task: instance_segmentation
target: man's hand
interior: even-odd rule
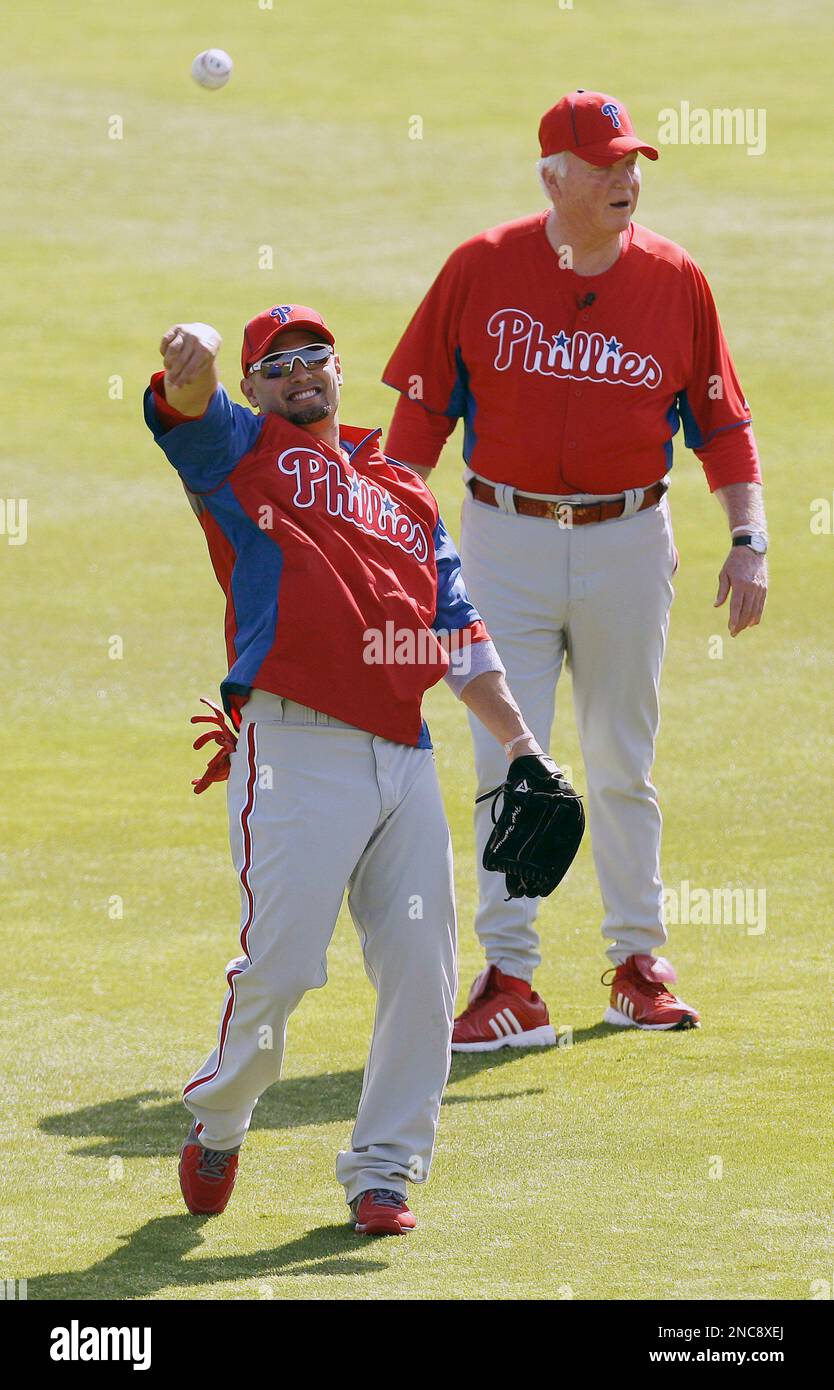
[[[721,607],[731,593],[728,627],[730,635],[734,637],[746,628],[760,624],[769,586],[766,557],[755,552],[748,546],[732,547],[719,574],[718,591],[714,606]]]
[[[222,340],[218,332],[209,325],[201,323],[173,325],[164,335],[160,345],[160,350],[166,371],[166,386],[182,387],[189,384],[216,359]]]
[[[165,367],[165,395],[171,405],[186,415],[201,415],[206,408],[218,384],[216,359],[222,340],[218,332],[207,323],[175,324],[162,337],[160,351]]]

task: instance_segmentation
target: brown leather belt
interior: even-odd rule
[[[564,526],[573,526],[606,521],[622,516],[625,508],[625,499],[586,504],[573,504],[569,502],[554,502],[526,497],[514,491],[513,496],[516,513],[555,520]],[[474,478],[469,480],[468,486],[474,499],[491,506],[498,507],[495,487]],[[668,489],[668,482],[660,480],[645,490],[643,499],[636,511],[638,512],[658,504]]]

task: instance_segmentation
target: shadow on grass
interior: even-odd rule
[[[320,1227],[287,1244],[246,1254],[192,1259],[187,1257],[200,1245],[202,1227],[210,1218],[177,1215],[153,1219],[125,1238],[125,1244],[85,1270],[57,1272],[28,1279],[29,1300],[132,1300],[152,1297],[165,1287],[175,1287],[182,1290],[206,1288],[205,1298],[211,1298],[211,1286],[222,1282],[257,1279],[261,1284],[256,1296],[270,1298],[269,1277],[359,1275],[386,1270],[387,1262],[378,1258],[379,1242],[364,1246],[347,1222]]]
[[[116,1154],[123,1158],[177,1155],[190,1120],[179,1097],[163,1091],[149,1090],[64,1113],[44,1116],[38,1124],[43,1133],[83,1141],[71,1149],[71,1157],[104,1157]],[[272,1086],[261,1099],[253,1116],[252,1129],[283,1130],[334,1123],[353,1123],[364,1077],[360,1068],[318,1075],[286,1078]],[[453,1054],[452,1067],[444,1104],[488,1104],[525,1095],[541,1094],[545,1086],[519,1088],[486,1095],[456,1094],[454,1089],[460,1082],[534,1056],[550,1071],[558,1064],[564,1048],[546,1049],[502,1049],[493,1052]],[[573,1032],[573,1046],[605,1038],[619,1031],[603,1024]]]
[[[454,1053],[450,1081],[454,1082],[465,1075],[469,1075],[498,1066],[506,1065],[521,1057],[538,1056],[557,1065],[561,1055],[572,1047],[609,1038],[622,1031],[604,1023],[599,1023],[588,1028],[576,1029],[566,1035],[556,1048],[519,1048],[505,1047],[493,1052]]]
[[[362,1275],[387,1269],[387,1261],[378,1258],[379,1244],[357,1248],[357,1238],[348,1222],[321,1226],[284,1245],[243,1255],[191,1258],[200,1243],[205,1218],[177,1215],[153,1219],[123,1239],[124,1244],[86,1270],[39,1275],[28,1280],[28,1297],[33,1300],[89,1300],[154,1298],[164,1287],[192,1291],[191,1296],[210,1298],[213,1284],[258,1279],[258,1291],[239,1296],[271,1298],[270,1277]],[[179,1097],[165,1091],[150,1090],[42,1119],[39,1128],[45,1133],[83,1142],[70,1150],[70,1157],[166,1157],[178,1154],[187,1126],[187,1114]],[[362,1085],[362,1070],[354,1069],[328,1074],[285,1079],[265,1093],[255,1111],[253,1129],[282,1130],[354,1120]],[[485,1095],[463,1094],[456,1087],[485,1073],[512,1066],[515,1061],[536,1059],[538,1074],[552,1076],[565,1048],[551,1049],[501,1049],[494,1052],[454,1054],[444,1105],[488,1103],[545,1092],[546,1085],[502,1090]],[[604,1024],[573,1032],[572,1045],[599,1040],[616,1032]]]

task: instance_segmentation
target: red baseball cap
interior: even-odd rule
[[[293,304],[283,304],[264,310],[249,321],[244,330],[241,360],[243,375],[247,375],[250,364],[264,356],[276,335],[288,329],[309,329],[331,345],[335,344],[334,336],[319,313],[308,306]]]
[[[635,150],[652,160],[658,159],[658,150],[638,139],[624,103],[606,94],[580,89],[565,96],[542,117],[539,128],[539,136],[542,157],[568,150],[592,165],[608,167]]]

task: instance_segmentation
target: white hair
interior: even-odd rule
[[[551,196],[545,177],[546,172],[561,178],[566,177],[568,172],[568,164],[566,152],[559,152],[539,159],[536,166],[542,187],[547,196]]]

